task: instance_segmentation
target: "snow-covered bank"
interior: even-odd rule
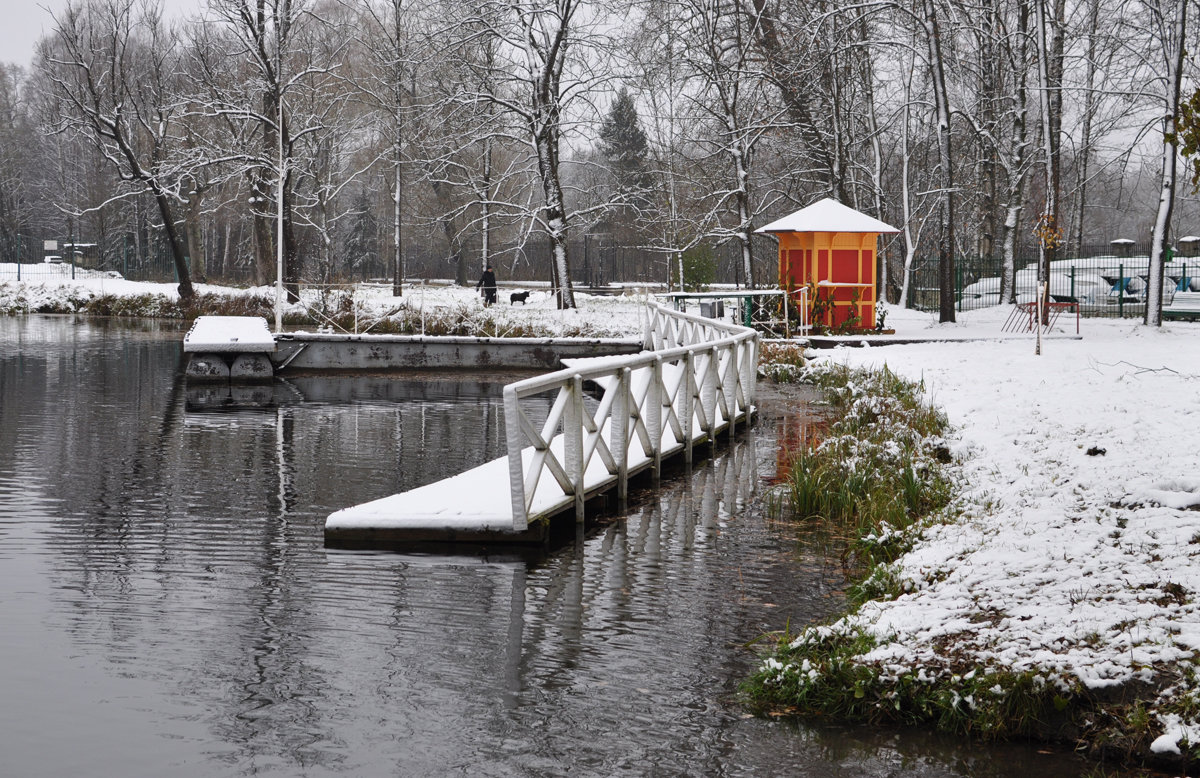
[[[881,366],[924,383],[956,429],[957,477],[966,511],[955,521],[926,528],[913,549],[895,564],[901,596],[869,603],[834,626],[835,631],[867,633],[876,645],[855,659],[889,679],[952,677],[978,668],[1027,673],[1066,690],[1080,686],[1098,697],[1144,698],[1151,715],[1152,751],[1167,754],[1200,744],[1199,693],[1194,675],[1200,640],[1200,325],[1173,323],[1158,329],[1127,321],[1085,319],[1082,340],[1048,340],[1037,357],[1032,341],[937,343],[833,351],[819,357],[855,366]],[[945,331],[997,334],[1008,309],[996,308],[962,315],[960,324],[939,325],[929,316],[893,309],[887,321],[907,335]]]
[[[578,309],[559,311],[552,296],[545,290],[532,289],[525,303],[511,303],[508,296],[514,289],[502,289],[499,303],[485,309],[478,291],[445,283],[407,284],[402,297],[392,297],[390,284],[319,287],[307,287],[302,290],[302,304],[286,305],[284,314],[322,324],[335,315],[352,322],[357,309],[359,331],[367,331],[379,317],[401,317],[416,329],[422,326],[422,312],[426,320],[470,320],[478,323],[483,333],[512,333],[516,335],[618,337],[640,334],[639,305],[637,295],[605,296],[576,293]],[[84,312],[92,302],[102,298],[147,298],[140,315],[161,315],[164,310],[171,312],[179,297],[175,284],[129,281],[116,274],[78,269],[73,280],[68,271],[51,278],[15,281],[15,271],[5,273],[6,265],[0,265],[0,314]],[[196,283],[196,294],[231,298],[256,297],[272,302],[276,291],[271,287],[238,288]]]

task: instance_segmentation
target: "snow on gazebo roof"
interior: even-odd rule
[[[814,232],[859,233],[896,233],[900,231],[881,221],[865,215],[830,198],[825,198],[802,209],[762,227],[754,232],[759,233]]]

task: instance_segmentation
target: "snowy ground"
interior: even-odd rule
[[[886,365],[895,372],[925,382],[933,402],[945,410],[956,429],[957,476],[968,500],[966,514],[955,523],[926,529],[916,548],[897,563],[910,591],[896,600],[869,604],[845,622],[875,633],[881,645],[867,658],[899,676],[917,667],[944,668],[951,652],[957,662],[1039,672],[1050,681],[1076,678],[1097,691],[1141,679],[1160,687],[1200,656],[1200,416],[1200,323],[1171,323],[1151,329],[1129,320],[1084,319],[1081,339],[1046,339],[1039,357],[1030,338],[999,339],[1006,306],[960,314],[957,324],[939,325],[933,316],[891,308],[886,322],[901,336],[953,337],[954,341],[821,351],[817,357],[857,365]],[[527,306],[508,305],[509,289],[501,289],[500,303],[490,312],[563,328],[587,321],[614,335],[638,333],[636,297],[583,297],[578,311],[558,311],[546,291],[534,291]],[[113,294],[174,293],[173,285],[136,283],[105,277],[78,280],[72,287],[44,281],[24,287],[26,296],[80,293],[84,289]],[[447,309],[482,306],[473,290],[419,285],[406,290],[405,304]],[[1163,714],[1156,752],[1175,752],[1183,740],[1200,743],[1200,722]],[[370,307],[383,311],[399,303],[385,287],[359,293]],[[1162,693],[1175,699],[1192,692],[1183,681]],[[16,287],[0,280],[0,299]],[[1074,334],[1074,319],[1059,331]]]
[[[949,655],[976,665],[1036,671],[1050,680],[1076,678],[1094,690],[1140,680],[1159,686],[1196,661],[1200,643],[1200,387],[1200,324],[1176,323],[1150,329],[1132,321],[1084,319],[1081,340],[1047,340],[1037,357],[1032,341],[938,343],[831,351],[822,357],[853,365],[883,365],[910,378],[924,380],[933,402],[945,410],[956,430],[960,483],[971,500],[967,515],[958,522],[926,530],[920,543],[898,563],[911,592],[894,601],[869,604],[844,622],[874,634],[882,644],[864,659],[900,676],[919,667],[946,668]],[[886,320],[901,334],[997,335],[1007,309],[993,308],[960,315],[960,323],[940,325],[930,316],[894,309]],[[1181,737],[1200,743],[1200,722],[1162,716],[1162,735],[1151,747],[1158,752],[1177,752]],[[1178,700],[1184,687],[1167,691]]]
[[[553,297],[544,289],[521,287],[500,287],[498,304],[486,309],[486,315],[497,323],[518,326],[533,322],[549,334],[576,334],[583,327],[589,337],[618,337],[641,334],[636,290],[616,296],[576,294],[578,310],[558,311]],[[128,281],[113,273],[77,269],[73,280],[70,276],[70,266],[60,265],[36,266],[39,271],[57,273],[52,276],[40,275],[35,280],[16,282],[15,265],[0,263],[0,311],[16,308],[31,311],[52,307],[58,310],[79,308],[82,300],[95,295],[162,295],[170,299],[178,298],[176,284]],[[360,328],[369,329],[371,315],[385,315],[401,306],[426,311],[428,315],[470,313],[474,315],[484,314],[482,298],[474,288],[455,287],[446,282],[406,284],[402,298],[392,297],[390,285],[331,286],[323,290],[307,287],[301,296],[311,311],[338,307],[337,296],[353,295],[355,305],[365,313]],[[275,289],[268,286],[246,289],[196,283],[196,292],[232,295],[253,294],[274,299]],[[529,289],[530,295],[525,303],[510,303],[511,292]],[[300,306],[288,306],[285,310],[300,310]]]

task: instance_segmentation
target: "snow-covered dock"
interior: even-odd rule
[[[249,316],[217,316],[208,315],[198,317],[184,338],[184,353],[273,353],[276,347],[275,340],[264,318]]]
[[[265,319],[251,316],[199,316],[185,336],[183,349],[190,357],[185,371],[188,379],[215,382],[269,381],[273,375],[273,366],[268,355],[275,351],[276,343]]]
[[[665,459],[680,456],[690,462],[694,446],[752,418],[756,376],[757,334],[752,330],[672,311],[662,306],[649,304],[642,354],[577,361],[560,371],[505,386],[505,418],[508,455],[461,474],[413,490],[334,512],[325,525],[326,542],[357,545],[423,542],[539,543],[547,539],[549,519],[565,512],[582,521],[586,499],[615,488],[618,501],[625,500],[629,477],[645,470],[660,470]],[[525,410],[528,399],[553,396],[546,421],[536,425]],[[593,401],[584,387],[598,387],[599,398]]]

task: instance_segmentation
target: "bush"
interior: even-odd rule
[[[944,414],[923,402],[923,387],[903,380],[885,367],[876,371],[852,370],[842,367],[807,369],[803,378],[820,388],[828,401],[841,412],[821,443],[794,456],[786,481],[773,503],[777,517],[834,524],[852,539],[849,553],[867,565],[893,560],[907,548],[902,535],[920,518],[944,507],[951,498],[950,483],[942,468],[945,448],[941,441],[949,426]]]
[[[801,381],[804,376],[805,359],[803,347],[793,343],[784,343],[764,341],[760,343],[759,358],[759,371],[761,375],[777,383],[795,383]]]
[[[693,292],[706,291],[715,279],[717,264],[715,253],[711,247],[704,245],[697,245],[683,252],[682,257],[683,276],[682,285],[684,290]],[[671,276],[674,284],[679,287],[679,261],[671,261]]]

